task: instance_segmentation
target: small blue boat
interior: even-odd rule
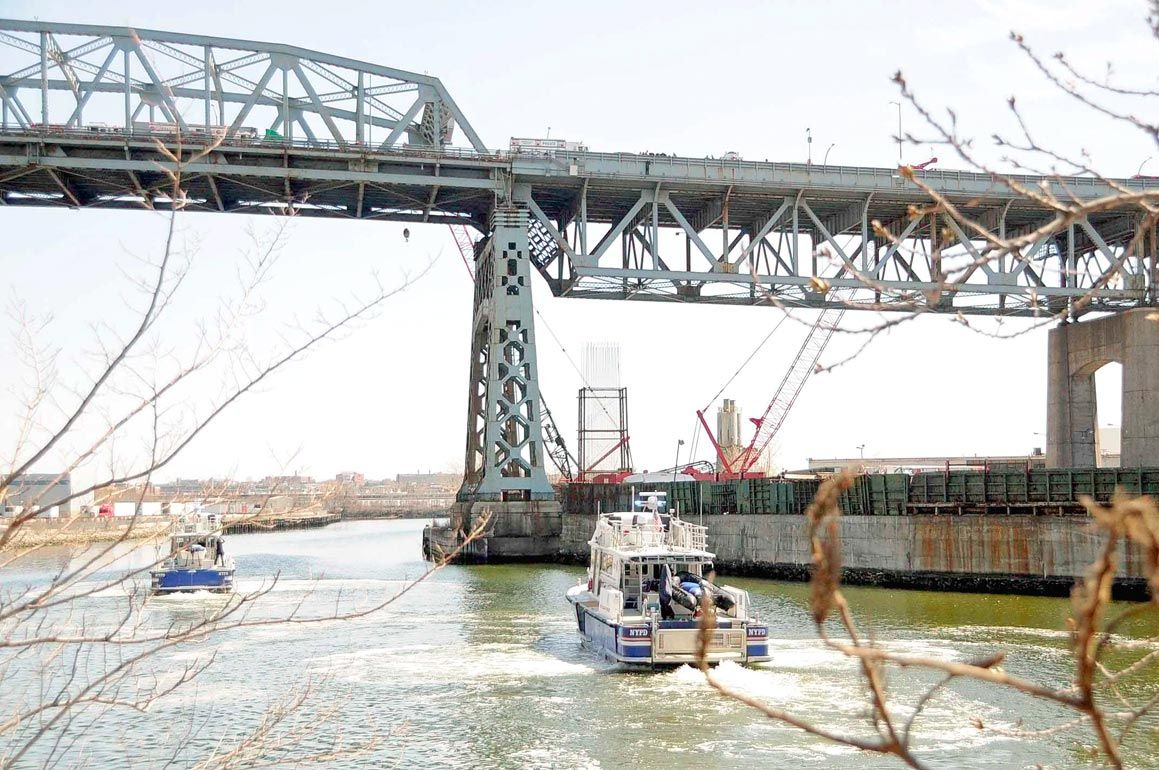
[[[228,593],[234,590],[234,561],[225,552],[224,538],[219,517],[215,515],[196,512],[182,516],[170,538],[170,553],[151,573],[151,595],[157,595],[181,592],[205,591]]]

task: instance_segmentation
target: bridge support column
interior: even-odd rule
[[[477,257],[468,404],[465,474],[452,515],[451,527],[458,534],[472,530],[484,514],[490,516],[485,540],[473,545],[467,557],[494,559],[545,556],[557,552],[561,512],[544,466],[546,455],[541,428],[541,401],[538,387],[536,345],[532,299],[527,208],[507,204],[493,211],[492,233]]]
[[[1121,466],[1126,467],[1159,466],[1159,320],[1154,319],[1155,309],[1139,308],[1096,320],[1062,325],[1050,331],[1048,364],[1047,462],[1050,467],[1094,467],[1096,463],[1096,434],[1098,426],[1094,373],[1107,363],[1116,362],[1122,364]]]

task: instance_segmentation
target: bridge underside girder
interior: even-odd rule
[[[536,263],[556,294],[581,298],[817,307],[839,304],[876,310],[1039,316],[1064,312],[1125,309],[1154,302],[1155,231],[1126,252],[1142,221],[1141,213],[1119,210],[1099,212],[1048,232],[1054,211],[994,188],[949,192],[959,212],[997,236],[1016,237],[1043,231],[1013,252],[997,248],[969,226],[934,210],[914,211],[931,203],[915,185],[894,174],[870,182],[855,178],[875,170],[789,167],[790,174],[776,174],[778,164],[743,164],[675,158],[648,161],[644,170],[662,178],[628,181],[627,168],[639,164],[636,156],[569,155],[571,180],[552,177],[547,186],[528,173],[515,188],[531,201],[543,236]],[[768,183],[757,185],[726,180],[746,166],[774,166]],[[677,164],[696,184],[655,174],[662,163]],[[936,188],[946,175],[925,173],[922,178]],[[847,289],[841,301],[833,299],[833,289]]]
[[[1018,315],[1117,311],[1155,302],[1155,231],[1124,253],[1142,222],[1143,206],[1108,205],[1078,221],[1049,226],[1057,212],[990,174],[924,169],[919,180],[996,237],[1035,234],[1013,252],[987,250],[995,245],[970,225],[929,209],[933,196],[895,170],[564,150],[511,154],[488,150],[438,78],[286,45],[117,27],[0,19],[0,204],[116,208],[164,208],[172,203],[174,158],[181,159],[182,205],[189,210],[468,224],[485,234],[496,206],[516,205],[528,209],[533,262],[558,296],[753,305],[822,306],[838,304],[880,310]],[[1150,184],[1145,180],[1020,177],[1021,189],[1057,191],[1058,201],[1095,200]]]
[[[484,230],[496,196],[488,165],[463,165],[454,169],[450,178],[443,179],[439,160],[413,153],[402,159],[372,161],[361,155],[332,153],[325,160],[307,153],[242,144],[220,145],[200,159],[205,146],[171,146],[166,150],[185,160],[180,173],[182,204],[187,210],[255,214],[261,213],[473,225]],[[75,208],[168,208],[173,201],[175,163],[159,151],[154,141],[87,143],[80,147],[64,143],[29,143],[26,139],[0,135],[0,203],[10,206],[61,206]]]
[[[409,148],[375,152],[239,141],[188,145],[154,139],[31,135],[22,131],[0,132],[0,204],[88,208],[162,208],[172,205],[174,158],[180,158],[183,205],[193,211],[277,214],[471,225],[484,233],[497,201],[509,200],[529,208],[531,259],[556,295],[578,298],[816,307],[838,304],[876,310],[1039,316],[1061,312],[1116,311],[1154,302],[1155,233],[1150,233],[1130,256],[1124,249],[1138,233],[1139,215],[1129,210],[1109,209],[1032,240],[1016,253],[991,252],[985,239],[937,211],[915,216],[912,208],[930,203],[921,189],[883,170],[861,169],[841,186],[849,170],[820,171],[807,167],[758,164],[754,180],[711,179],[685,158],[685,178],[633,178],[632,161],[609,161],[594,153],[533,159]],[[962,187],[945,194],[974,221],[1008,237],[1033,232],[1050,222],[1051,212],[997,189],[972,189],[957,175],[923,175],[930,185]],[[838,301],[834,289],[847,289]]]

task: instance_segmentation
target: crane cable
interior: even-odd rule
[[[566,358],[579,375],[586,388],[593,389],[587,379],[571,357],[567,350],[538,309],[533,307],[534,311]],[[468,261],[466,252],[459,242],[458,234],[455,230],[456,225],[448,225],[460,253],[464,265],[472,282],[475,283],[477,279]],[[601,399],[597,398],[596,402],[612,424],[618,424],[616,419],[612,417]],[[587,469],[579,468],[581,473]]]
[[[578,366],[571,357],[565,347],[546,320],[537,308],[533,308],[535,313],[568,361],[579,376],[585,387],[590,390],[594,390],[590,383]],[[618,424],[618,420],[612,417],[610,413],[604,405],[602,399],[596,397],[596,401],[604,413],[613,424]]]
[[[566,358],[579,375],[582,382],[589,390],[593,389],[560,340],[538,309],[533,307],[534,311]],[[459,227],[470,237],[464,225],[448,224],[459,251],[464,265],[472,282],[476,282],[476,277],[468,261],[467,254],[463,248],[455,228]],[[612,417],[600,399],[595,399],[607,417],[614,423],[616,422]]]
[[[701,411],[707,412],[724,391],[736,378],[752,360],[784,322],[788,316],[784,314],[781,318],[750,354],[733,374],[722,386]],[[699,420],[694,420],[694,425],[689,453],[689,461],[695,458],[700,435],[700,427]]]
[[[724,384],[701,411],[705,413],[726,389],[752,360],[784,322],[788,316],[785,313],[777,323]]]

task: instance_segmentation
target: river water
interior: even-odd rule
[[[341,745],[361,748],[322,763],[323,767],[573,768],[900,767],[897,762],[836,746],[777,723],[708,689],[698,673],[686,667],[662,672],[623,672],[580,646],[564,591],[584,575],[582,568],[553,565],[447,567],[384,611],[354,620],[316,624],[263,626],[226,632],[206,642],[163,651],[148,666],[161,680],[213,654],[210,668],[144,713],[99,708],[67,733],[39,743],[17,766],[185,767],[253,730],[267,710],[293,693],[309,690],[305,701],[278,729],[292,736],[265,756],[274,767],[293,767],[292,759]],[[274,586],[253,610],[252,618],[318,614],[371,605],[421,575],[420,521],[347,522],[316,530],[229,537],[241,591]],[[1066,600],[849,588],[846,593],[864,627],[892,649],[969,660],[1001,649],[1007,651],[1006,669],[1055,686],[1068,682]],[[753,670],[724,664],[717,673],[734,687],[831,728],[866,736],[866,700],[853,665],[816,643],[807,611],[805,585],[736,578],[770,628],[774,661]],[[937,768],[1093,767],[1090,735],[1081,728],[1033,739],[1007,737],[999,731],[1059,724],[1066,714],[1020,694],[959,682],[929,703],[915,729],[922,756]],[[136,611],[143,628],[190,623],[223,600],[210,594],[153,598]],[[120,588],[85,598],[65,623],[83,617],[90,628],[114,622],[132,601]],[[34,658],[9,662],[0,690],[0,722],[40,678]],[[4,591],[45,579],[68,555],[46,551],[0,572]],[[901,672],[888,680],[894,700],[903,716],[930,677]],[[1127,747],[1131,767],[1159,765],[1153,721]],[[1148,649],[1156,629],[1137,625],[1116,641],[1124,655]],[[82,656],[91,672],[113,665],[107,650]],[[22,728],[0,737],[0,757],[10,753]],[[126,555],[123,566],[152,558],[140,552]]]

